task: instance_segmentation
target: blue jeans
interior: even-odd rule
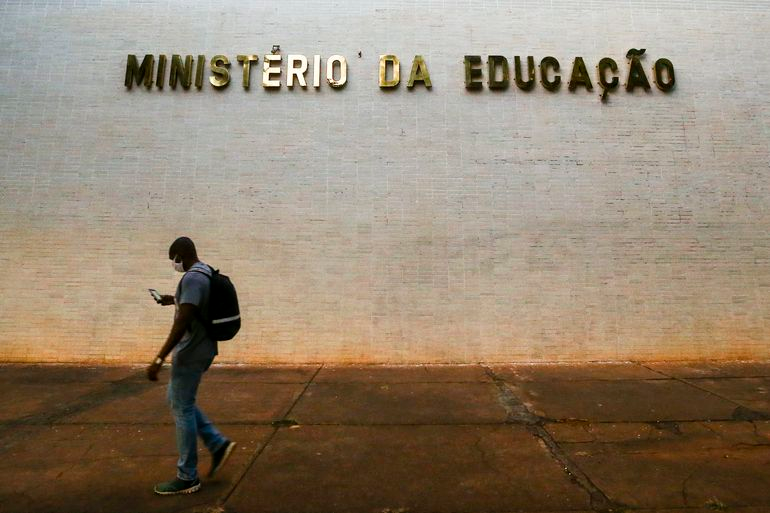
[[[205,361],[188,363],[180,365],[174,362],[172,366],[167,396],[176,425],[176,442],[179,455],[177,466],[177,478],[184,480],[192,480],[198,478],[197,467],[197,436],[200,435],[206,447],[213,453],[226,443],[226,439],[195,404],[196,393],[203,374],[211,364],[213,359]]]

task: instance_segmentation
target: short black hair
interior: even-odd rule
[[[176,255],[180,256],[183,259],[187,257],[193,257],[197,258],[197,252],[193,242],[190,238],[182,236],[176,239],[169,248],[169,259],[174,259]]]

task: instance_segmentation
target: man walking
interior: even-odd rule
[[[176,426],[176,442],[179,455],[176,478],[170,481],[156,484],[154,490],[156,494],[167,495],[196,492],[201,488],[197,470],[197,436],[201,437],[212,456],[212,462],[208,477],[212,476],[223,466],[236,444],[224,437],[212,423],[195,404],[196,393],[203,374],[207,370],[218,353],[217,342],[207,334],[205,323],[210,289],[211,268],[199,260],[193,240],[181,236],[170,245],[169,256],[176,271],[185,273],[177,287],[175,296],[163,295],[157,302],[163,305],[177,305],[173,325],[165,343],[153,362],[147,369],[148,379],[155,381],[166,357],[173,350],[171,373],[168,388],[168,399]]]

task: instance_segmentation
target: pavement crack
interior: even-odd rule
[[[654,373],[659,374],[663,378],[651,378],[654,379],[676,379],[671,376],[661,371],[652,368],[648,365],[641,361],[632,360],[629,362],[640,366]]]
[[[500,474],[501,472],[496,466],[492,465],[488,459],[487,452],[481,447],[482,437],[483,436],[479,436],[474,444],[474,448],[479,452],[482,461],[485,467],[486,468],[495,472],[496,473]]]
[[[558,463],[573,483],[580,487],[588,496],[592,510],[598,513],[610,513],[624,511],[625,505],[613,501],[598,487],[583,470],[571,460],[544,426],[547,419],[530,411],[524,403],[515,396],[505,381],[501,378],[488,366],[482,366],[487,374],[493,381],[498,388],[498,398],[508,414],[507,422],[522,423],[531,434],[541,440],[553,459]]]
[[[697,470],[692,471],[682,482],[681,488],[681,492],[683,503],[685,507],[689,507],[689,499],[687,491],[687,485],[690,480],[697,472]]]
[[[533,424],[542,423],[544,419],[533,413],[522,403],[510,389],[508,385],[487,366],[482,366],[487,374],[493,381],[498,389],[498,400],[501,405],[506,411],[506,423]]]
[[[770,447],[770,443],[752,443],[740,442],[730,446],[731,449],[754,448],[752,447]]]
[[[753,433],[756,438],[762,439],[765,438],[761,435],[760,434],[758,430],[758,427],[755,421],[749,421],[752,426],[753,429]]]

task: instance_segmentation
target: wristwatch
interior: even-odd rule
[[[157,365],[161,365],[162,364],[164,360],[160,356],[156,356],[156,357],[153,362],[153,364]]]

